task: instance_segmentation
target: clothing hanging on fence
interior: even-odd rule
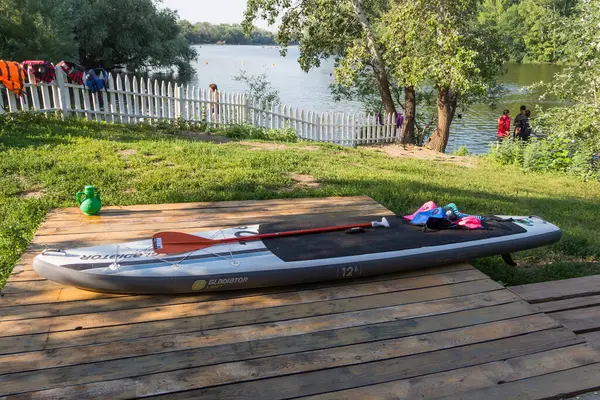
[[[108,84],[108,73],[103,69],[101,68],[89,69],[85,75],[84,82],[91,92],[92,93],[97,93],[100,108],[103,109],[104,107],[104,102],[102,92],[103,88],[106,92]]]
[[[73,83],[81,85],[83,84],[84,77],[85,73],[85,69],[84,67],[73,62],[63,60],[56,65],[59,67],[66,73],[69,83]]]
[[[21,65],[17,62],[0,60],[0,82],[9,90],[20,96],[25,95],[25,73]]]
[[[48,84],[52,83],[56,77],[56,69],[54,65],[48,61],[34,60],[29,60],[21,63],[22,66],[25,71],[32,74],[35,79],[35,84],[39,84],[40,82]]]
[[[100,68],[95,68],[97,69],[92,69],[88,70],[85,76],[84,80],[85,84],[89,89],[92,93],[96,93],[107,89],[108,79],[108,73],[104,69]]]

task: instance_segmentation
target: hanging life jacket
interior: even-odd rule
[[[0,60],[0,81],[6,88],[19,96],[25,95],[25,73],[21,65],[17,62]]]
[[[81,85],[83,84],[84,77],[85,73],[85,69],[84,67],[73,62],[67,61],[62,61],[56,65],[64,71],[67,76],[69,83],[73,83]]]
[[[38,60],[29,60],[21,63],[22,67],[27,73],[31,73],[34,77],[35,81],[35,84],[39,84],[40,82],[48,84],[55,80],[56,76],[56,71],[55,67],[51,62]]]
[[[94,93],[100,92],[102,89],[107,90],[108,80],[108,73],[103,69],[101,68],[89,69],[85,75],[84,82],[91,92]]]

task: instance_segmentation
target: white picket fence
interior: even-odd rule
[[[283,105],[265,105],[243,94],[220,92],[217,101],[212,101],[209,90],[189,85],[179,85],[156,80],[109,74],[107,90],[92,94],[85,86],[68,83],[63,71],[57,67],[56,80],[49,84],[35,84],[32,76],[27,77],[26,94],[20,98],[0,85],[0,113],[26,111],[58,114],[65,118],[77,116],[92,120],[113,123],[154,123],[179,120],[194,124],[206,124],[212,126],[221,126],[233,124],[249,124],[273,129],[289,128],[296,132],[297,136],[305,140],[334,143],[350,146],[362,144],[389,143],[396,141],[400,132],[396,128],[394,115],[386,114],[381,124],[375,115],[339,113],[327,113],[308,111]]]

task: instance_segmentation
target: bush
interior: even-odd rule
[[[470,155],[470,151],[469,150],[466,146],[462,145],[455,151],[454,151],[453,155],[460,156],[466,156]]]
[[[500,163],[517,165],[527,171],[550,172],[560,172],[579,176],[587,179],[600,178],[600,172],[598,162],[598,154],[593,148],[583,145],[574,140],[566,140],[549,135],[548,139],[533,139],[525,143],[514,140],[507,140],[497,147],[491,146],[489,156]]]
[[[522,165],[524,152],[524,147],[523,143],[517,140],[511,139],[513,138],[508,138],[500,143],[499,145],[490,145],[489,156],[499,162],[503,164],[513,164]]]
[[[254,139],[272,141],[293,142],[297,142],[298,138],[295,132],[291,128],[275,129],[268,129],[261,127],[257,127],[250,125],[232,125],[216,131],[221,134],[227,137],[237,139]]]
[[[546,141],[533,139],[528,145],[524,146],[522,167],[526,170],[533,171],[541,171],[550,169],[551,159],[551,151]]]
[[[270,129],[265,132],[265,140],[281,141],[286,142],[297,142],[298,138],[295,131],[290,128],[285,128],[281,129]]]

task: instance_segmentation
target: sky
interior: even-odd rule
[[[193,22],[228,23],[239,23],[243,20],[243,15],[246,5],[246,0],[162,0],[163,6],[176,10],[181,18]],[[267,28],[267,24],[262,21],[257,21],[255,25],[262,28]]]

